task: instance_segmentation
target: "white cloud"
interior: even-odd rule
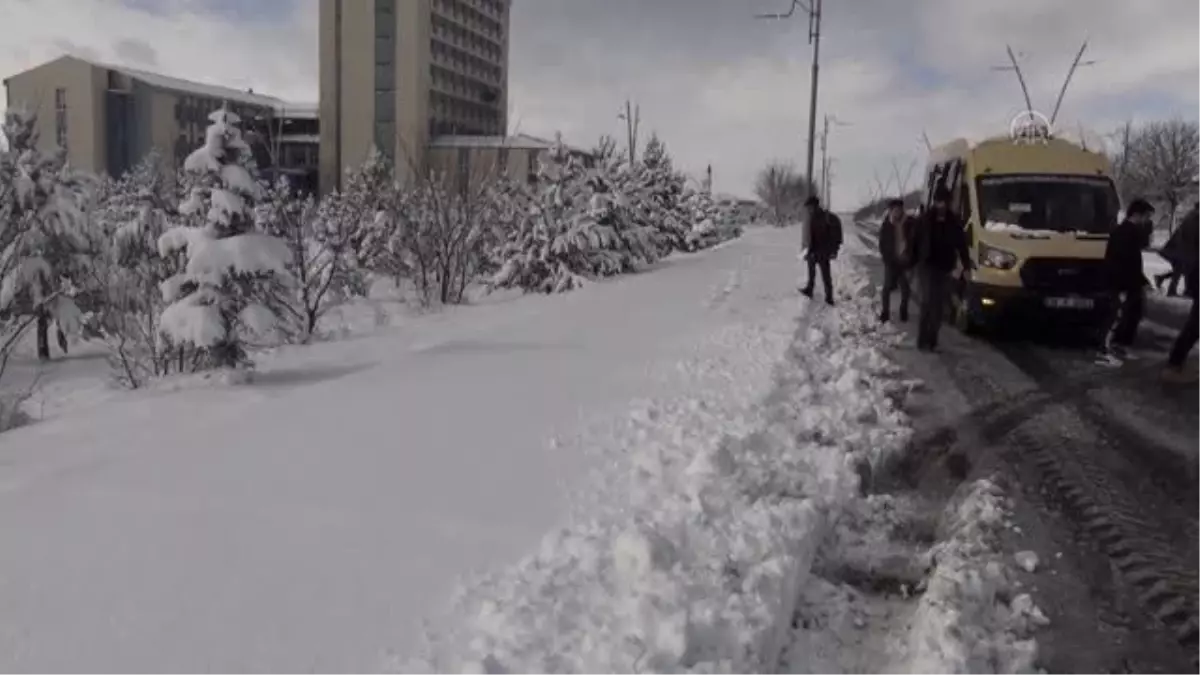
[[[1060,115],[1061,126],[1107,132],[1129,117],[1197,116],[1200,73],[1198,7],[1195,0],[970,0],[922,0],[918,3],[860,0],[826,4],[819,115],[830,113],[853,124],[830,133],[830,152],[835,158],[835,205],[849,208],[868,193],[874,173],[890,173],[891,160],[923,163],[922,131],[936,141],[1001,132],[1023,105],[1013,74],[990,70],[1005,63],[1005,42],[1021,52],[1036,106],[1049,112],[1073,53],[1087,36],[1096,64],[1079,70]],[[739,3],[724,0],[565,2],[561,0],[517,0],[513,19],[511,92],[512,124],[526,132],[547,135],[558,129],[576,144],[590,144],[603,132],[624,140],[624,125],[617,117],[627,96],[641,104],[644,131],[658,130],[681,166],[697,174],[711,161],[718,190],[749,193],[756,170],[771,157],[791,158],[801,167],[807,139],[810,53],[802,17],[786,22],[754,21],[752,13],[787,5],[786,0]],[[0,49],[0,73],[10,74],[54,57],[65,47],[142,67],[152,58],[163,73],[268,92],[288,99],[311,100],[316,96],[316,1],[264,2],[255,11],[284,13],[250,23],[227,20],[205,9],[205,0],[128,0],[152,12],[112,0],[0,0],[6,27]],[[129,47],[142,43],[153,53]]]

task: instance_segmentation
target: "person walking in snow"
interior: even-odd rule
[[[878,243],[880,256],[884,266],[880,321],[886,324],[890,319],[891,296],[897,289],[900,293],[899,318],[902,322],[907,321],[911,289],[909,278],[909,250],[914,231],[913,219],[905,213],[903,201],[897,198],[889,200],[887,214],[881,224]]]
[[[952,273],[960,262],[964,272],[975,267],[971,259],[963,221],[949,208],[950,192],[943,186],[939,186],[934,192],[931,205],[917,222],[911,244],[910,260],[917,270],[921,288],[921,311],[917,347],[922,351],[936,351],[944,309],[949,299]]]
[[[1200,220],[1197,216],[1197,208],[1193,208],[1168,243],[1168,247],[1173,246],[1180,269],[1184,276],[1185,292],[1191,299],[1191,307],[1187,318],[1170,352],[1167,365],[1163,374],[1165,380],[1176,382],[1193,382],[1198,374],[1194,371],[1185,373],[1185,366],[1188,356],[1200,337],[1200,316],[1198,316],[1198,303],[1200,276]]]
[[[804,205],[807,211],[806,232],[807,251],[805,257],[807,264],[808,279],[801,292],[809,298],[813,298],[816,275],[819,270],[824,290],[825,300],[828,305],[834,305],[831,266],[831,261],[836,258],[842,244],[842,224],[837,215],[823,208],[816,196],[809,196]]]
[[[1186,243],[1176,236],[1187,227],[1195,228],[1195,224],[1200,217],[1200,203],[1192,207],[1184,217],[1180,226],[1162,248],[1159,255],[1171,265],[1170,271],[1160,274],[1154,275],[1154,284],[1161,292],[1165,283],[1169,282],[1166,289],[1167,297],[1173,297],[1177,295],[1178,284],[1181,280],[1185,280],[1185,294],[1191,296],[1186,287],[1186,277],[1188,257],[1192,252],[1188,249],[1181,249]]]
[[[1115,309],[1104,342],[1105,355],[1112,361],[1121,361],[1132,357],[1129,351],[1135,339],[1144,311],[1145,288],[1150,285],[1144,274],[1142,251],[1149,246],[1154,209],[1145,199],[1134,199],[1126,210],[1125,219],[1110,233],[1105,252],[1105,262],[1106,274],[1115,303]]]

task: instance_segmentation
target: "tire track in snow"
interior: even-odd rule
[[[1196,541],[1195,486],[1180,475],[1171,476],[1171,453],[1137,438],[1097,414],[1079,401],[1094,384],[1090,378],[1064,382],[1048,379],[1056,376],[1034,367],[1027,354],[1014,347],[1000,352],[974,352],[965,358],[949,355],[957,386],[975,400],[990,401],[972,414],[986,442],[1011,448],[1007,455],[1009,461],[1031,463],[1047,488],[1060,498],[1072,520],[1100,545],[1151,618],[1170,628],[1179,643],[1194,654],[1198,642]],[[1016,377],[999,377],[1008,369]]]

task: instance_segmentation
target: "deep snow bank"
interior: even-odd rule
[[[878,376],[893,370],[881,353],[867,282],[853,262],[835,263],[840,305],[834,309],[798,298],[768,315],[733,323],[678,367],[691,381],[689,398],[640,404],[629,416],[594,427],[574,442],[588,445],[605,460],[586,510],[569,526],[547,536],[538,551],[515,566],[471,581],[463,588],[453,613],[428,632],[424,654],[404,667],[419,671],[555,672],[710,671],[761,672],[774,670],[788,641],[798,593],[808,576],[814,552],[839,507],[858,493],[857,463],[875,462],[906,444],[910,431]]]

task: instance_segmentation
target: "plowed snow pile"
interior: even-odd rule
[[[511,672],[774,671],[791,639],[791,621],[815,555],[834,514],[858,494],[857,464],[877,461],[905,445],[910,430],[889,396],[885,377],[895,374],[879,350],[867,285],[852,263],[837,262],[834,269],[840,288],[837,308],[798,296],[791,306],[734,325],[698,350],[687,369],[694,382],[691,397],[645,403],[622,419],[598,424],[573,442],[607,458],[585,517],[545,538],[539,551],[512,568],[467,583],[453,612],[430,631],[425,657],[407,665],[415,670]]]

